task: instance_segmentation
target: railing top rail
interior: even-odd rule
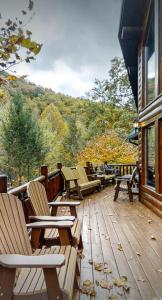
[[[52,172],[48,174],[48,179],[52,178],[53,177],[59,173],[61,172],[59,171],[61,170],[57,169]]]
[[[10,194],[12,194],[16,196],[26,191],[28,183],[28,182],[22,185],[12,189],[7,192]],[[36,178],[35,177],[34,181],[37,181],[42,182],[45,178],[45,176],[41,176]]]

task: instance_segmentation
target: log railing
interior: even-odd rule
[[[33,180],[35,180],[41,182],[45,187],[48,199],[48,201],[51,201],[57,197],[57,196],[63,192],[64,188],[64,182],[63,178],[61,174],[61,167],[62,167],[61,163],[57,163],[57,169],[49,174],[47,166],[41,166],[41,176],[38,177]],[[33,211],[28,198],[27,191],[27,183],[24,184],[15,188],[8,190],[7,187],[7,176],[4,175],[0,175],[0,193],[5,193],[7,192],[16,196],[22,201],[23,206],[26,219],[26,223],[27,222],[29,221],[28,216],[33,215]],[[116,174],[120,176],[127,174],[132,174],[132,172],[136,164],[110,164],[108,165],[118,171]],[[85,169],[88,175],[93,173],[93,167],[91,163],[87,162],[86,165]]]
[[[60,169],[57,169],[51,173],[48,173],[48,167],[46,166],[41,166],[41,176],[38,177],[33,180],[38,181],[42,183],[45,187],[47,193],[48,201],[52,201],[54,199],[60,194],[61,194],[64,188],[64,182],[61,174]],[[7,190],[7,176],[1,174],[0,179],[0,191],[1,193],[5,193],[7,192],[16,196],[22,201],[24,211],[26,220],[27,223],[29,221],[28,216],[33,215],[33,211],[28,198],[27,191],[27,187],[28,183],[26,183],[22,185],[12,189]]]
[[[128,174],[132,174],[133,170],[137,165],[138,164],[109,164],[107,165],[111,167],[116,170],[117,170],[117,175],[122,176]]]
[[[107,164],[108,167],[110,167],[115,170],[115,174],[119,176],[122,176],[128,174],[132,174],[133,170],[138,164],[138,162],[135,164]],[[88,175],[93,173],[95,171],[92,164],[93,163],[87,162],[85,168]]]

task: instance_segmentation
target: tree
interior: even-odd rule
[[[30,21],[33,15],[30,15],[28,20],[23,21],[22,19],[15,17],[14,20],[8,19],[4,24],[0,26],[0,82],[1,85],[5,80],[5,75],[4,71],[9,69],[16,64],[21,63],[19,62],[26,61],[28,64],[40,52],[42,45],[36,42],[31,40],[32,32],[25,27]],[[28,14],[32,12],[34,4],[33,0],[28,0],[28,6],[26,10],[21,11],[22,16],[28,16]],[[16,77],[12,75],[8,75],[7,80],[11,81],[16,79]],[[2,19],[2,15],[0,13],[0,19]],[[23,48],[26,52],[24,54]]]
[[[111,131],[107,132],[107,134],[100,136],[96,136],[93,141],[90,142],[85,149],[80,152],[77,156],[77,160],[82,163],[87,161],[96,162],[102,162],[107,161],[110,163],[135,163],[137,159],[137,147],[136,147],[122,139],[115,132],[111,130]]]
[[[67,163],[65,164],[67,165],[71,165],[76,163],[77,151],[78,153],[79,147],[79,134],[76,122],[76,116],[71,116],[69,117],[68,118],[68,134],[65,138],[63,142],[64,148],[64,153],[63,162]]]
[[[68,127],[67,123],[63,120],[62,116],[59,111],[57,107],[52,103],[51,103],[44,109],[40,117],[40,125],[42,130],[44,134],[44,145],[45,143],[47,149],[47,153],[45,158],[45,162],[49,167],[52,171],[57,162],[61,161],[61,159],[64,155],[64,148],[63,141],[66,136],[67,136],[68,132]]]
[[[16,177],[16,183],[21,183],[23,178],[27,178],[29,180],[31,177],[31,171],[33,175],[43,161],[44,157],[43,145],[41,133],[37,123],[33,118],[30,110],[25,108],[21,97],[19,94],[15,94],[10,104],[7,120],[3,121],[2,126],[2,143],[4,150],[4,155],[6,163],[6,168],[11,179]]]
[[[111,67],[109,72],[108,73],[108,79],[102,80],[95,79],[94,86],[94,88],[89,92],[89,96],[94,100],[97,100],[101,102],[103,106],[108,103],[112,105],[113,106],[124,107],[128,107],[127,108],[135,111],[135,105],[133,96],[131,88],[128,77],[127,71],[125,67],[124,60],[118,57],[116,57],[111,60]]]

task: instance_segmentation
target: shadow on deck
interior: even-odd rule
[[[75,296],[75,300],[94,299],[135,299],[162,299],[162,220],[136,199],[134,197],[134,204],[130,203],[126,194],[120,194],[117,202],[113,202],[114,191],[114,187],[109,187],[98,193],[88,196],[82,201],[78,211],[79,218],[82,219],[83,225],[82,234],[84,246],[84,257],[81,261],[81,274],[80,285],[82,286],[84,280],[89,280],[93,283],[96,294],[95,298],[78,292]],[[114,283],[111,289],[100,288],[100,284],[105,284],[104,280],[110,283],[122,276],[126,279],[125,288],[116,286]],[[95,263],[101,263],[101,269],[104,265],[107,273],[95,270]],[[91,290],[89,287],[85,290]]]

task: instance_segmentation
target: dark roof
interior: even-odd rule
[[[146,7],[148,2],[148,0],[123,0],[121,14],[120,25],[119,30],[119,34],[118,36],[126,66],[128,73],[129,79],[131,84],[134,97],[137,105],[138,85],[138,47],[142,32],[142,28],[146,11]]]

